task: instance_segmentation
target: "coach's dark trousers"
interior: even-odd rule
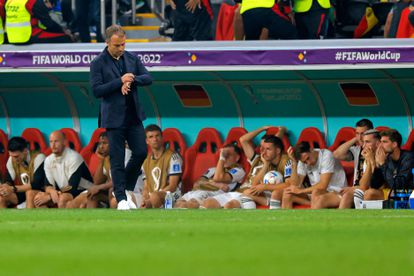
[[[147,148],[145,140],[145,134],[142,122],[137,123],[139,124],[130,125],[130,124],[117,128],[107,128],[107,133],[109,141],[110,153],[111,174],[113,185],[114,193],[117,201],[126,200],[125,190],[133,191],[136,184],[137,179],[141,172],[141,167],[147,155]],[[132,156],[125,167],[125,141],[127,141],[129,148],[132,152]]]

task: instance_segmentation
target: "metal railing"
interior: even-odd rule
[[[150,7],[151,11],[157,13],[163,17],[166,4],[166,0],[160,0],[156,1],[154,0],[150,0]],[[105,5],[106,1],[104,0],[100,0],[100,29],[102,34],[106,33],[105,32],[106,26],[106,19],[105,15],[106,11]],[[117,0],[111,0],[111,10],[112,24],[116,24],[117,20]],[[131,2],[131,21],[134,26],[136,23],[136,2],[137,1],[133,0]],[[73,0],[71,2],[72,11],[75,13],[76,7],[76,2],[77,1]]]

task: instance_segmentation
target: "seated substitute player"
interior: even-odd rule
[[[87,195],[86,191],[92,184],[92,178],[88,169],[81,155],[75,151],[65,146],[65,137],[63,133],[59,131],[54,131],[50,136],[50,145],[52,152],[45,160],[44,167],[46,178],[46,185],[45,192],[40,192],[35,196],[34,201],[36,207],[48,207],[57,206],[59,208],[79,208],[81,204],[85,201]]]
[[[366,131],[374,128],[373,124],[370,120],[366,119],[361,119],[356,123],[355,132],[355,137],[339,146],[333,153],[334,157],[342,161],[354,161],[354,186],[357,186],[362,175],[363,166],[364,160],[361,154],[363,143],[363,135]]]
[[[167,191],[170,191],[173,195],[174,200],[178,199],[181,195],[180,186],[181,186],[182,164],[182,159],[180,155],[170,149],[165,149],[161,129],[156,125],[149,125],[145,128],[146,138],[146,142],[149,146],[151,150],[151,154],[148,155],[142,166],[143,177],[144,181],[143,198],[142,208],[159,208],[164,205],[165,197]]]
[[[396,190],[400,189],[409,188],[413,189],[413,179],[412,170],[414,166],[414,154],[410,151],[406,151],[401,149],[402,138],[400,133],[396,129],[391,129],[380,132],[381,140],[381,144],[378,148],[375,155],[376,164],[381,170],[387,186]],[[379,197],[378,199],[384,199]]]
[[[353,187],[345,187],[341,194],[348,194],[345,199],[343,208],[351,208],[349,207],[345,207],[349,205],[349,198],[352,197],[353,202],[353,193],[356,188],[359,184],[362,174],[364,161],[364,157],[361,155],[363,143],[363,134],[368,130],[373,129],[373,124],[370,120],[366,119],[361,119],[356,123],[355,132],[355,137],[339,146],[333,153],[334,157],[342,161],[354,161],[354,168]]]
[[[273,126],[263,126],[240,137],[239,141],[242,147],[244,153],[247,159],[251,166],[251,167],[245,182],[240,189],[250,188],[252,184],[253,178],[257,173],[262,163],[260,156],[260,154],[257,154],[253,143],[253,139],[261,133],[267,130]],[[264,140],[269,137],[275,136],[282,139],[286,132],[286,128],[279,125],[279,132],[275,135],[266,135],[266,134],[261,137],[260,144],[260,152],[262,151]]]
[[[45,179],[45,175],[43,167],[45,158],[44,154],[34,151],[29,151],[27,147],[27,141],[21,137],[14,137],[9,140],[8,144],[9,158],[7,162],[7,173],[5,183],[0,185],[0,208],[5,208],[9,206],[18,205],[26,201],[26,208],[34,208],[33,201],[33,196],[44,187]]]
[[[98,147],[95,154],[99,157],[99,162],[93,177],[94,185],[91,185],[87,193],[87,202],[86,204],[87,208],[97,208],[100,202],[102,204],[108,204],[113,209],[117,208],[118,204],[113,194],[113,189],[109,157],[109,143],[107,133],[105,132],[100,135]],[[142,194],[142,177],[139,176],[134,191],[126,191],[127,201],[131,201],[136,207]],[[129,160],[131,157],[131,152],[126,144],[125,153],[125,166],[127,165]]]
[[[265,139],[262,147],[261,158],[261,165],[256,167],[260,169],[254,177],[252,183],[252,187],[242,193],[253,200],[258,204],[268,206],[269,204],[272,193],[278,190],[281,191],[290,185],[290,178],[292,171],[292,163],[287,154],[283,153],[284,148],[282,140],[280,138],[272,136]],[[283,176],[284,182],[272,184],[263,183],[264,175],[270,171],[277,171]]]
[[[95,173],[93,176],[93,181],[94,185],[92,185],[88,188],[87,197],[87,201],[86,208],[96,208],[99,206],[99,202],[103,202],[109,205],[111,195],[110,190],[112,187],[112,180],[110,174],[109,148],[109,143],[107,135],[108,133],[104,132],[100,134],[98,146],[95,153],[99,160]]]
[[[284,176],[284,171],[289,159],[285,156],[282,157],[283,145],[281,139],[275,136],[266,136],[261,146],[261,157],[257,157],[255,158],[247,178],[248,183],[253,185],[242,193],[236,192],[223,193],[207,199],[202,202],[202,207],[207,208],[239,208],[252,209],[256,207],[255,201],[262,205],[268,205],[268,198],[270,198],[271,192],[267,195],[263,192],[267,189],[273,189],[277,186],[272,184],[268,185],[264,185],[262,182],[264,174],[269,171],[274,170],[281,170]],[[284,187],[281,184],[281,189]]]
[[[362,168],[362,172],[358,174],[359,178],[358,182],[354,182],[354,186],[353,189],[344,188],[341,193],[342,197],[339,208],[351,208],[354,204],[354,193],[358,194],[361,199],[369,200],[373,200],[379,197],[383,198],[383,192],[382,187],[384,183],[381,170],[375,166],[375,153],[380,144],[380,138],[379,131],[373,129],[369,129],[362,134],[362,150],[360,154],[362,158],[359,159],[363,161]]]
[[[185,194],[179,199],[177,201],[174,207],[177,208],[198,208],[204,199],[226,192],[233,191],[240,185],[246,173],[239,163],[241,153],[241,149],[235,144],[226,144],[220,151],[220,157],[216,166],[208,169],[206,173],[198,179],[194,185],[193,190]]]
[[[282,201],[282,208],[291,209],[294,203],[303,204],[311,204],[311,208],[315,209],[326,208],[335,208],[339,206],[340,200],[339,192],[347,185],[345,173],[339,161],[334,158],[332,152],[326,149],[311,149],[308,142],[302,142],[294,148],[294,158],[299,161],[297,167],[297,177],[295,182],[284,190]],[[307,188],[302,187],[305,176],[308,176],[311,186]]]

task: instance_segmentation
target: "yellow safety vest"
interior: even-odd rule
[[[301,13],[309,11],[312,5],[313,1],[314,0],[295,0],[294,3],[294,11],[298,13]],[[327,9],[331,7],[330,2],[329,0],[317,0],[320,6],[326,9]]]
[[[4,19],[0,18],[0,45],[4,43],[4,33],[3,20]]]
[[[243,0],[242,3],[241,7],[240,14],[243,14],[244,12],[254,8],[270,8],[274,6],[275,2],[275,0]]]
[[[25,5],[29,0],[8,0],[5,5],[6,13],[6,30],[8,37],[9,43],[25,43],[29,41],[32,33],[31,18],[30,14]]]

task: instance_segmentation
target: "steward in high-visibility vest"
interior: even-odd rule
[[[5,0],[0,0],[0,45],[4,43],[5,33],[5,25],[4,27],[5,19],[5,13],[4,6]]]
[[[331,5],[329,0],[294,0],[294,5],[295,19],[296,25],[298,30],[299,38],[304,39],[319,39],[327,37],[328,33],[329,25],[329,12]]]
[[[6,16],[6,29],[8,40],[11,43],[21,44],[22,43],[58,43],[71,42],[70,38],[67,34],[71,33],[64,29],[49,16],[49,9],[46,5],[43,0],[6,0],[5,6]]]
[[[319,6],[325,9],[329,9],[331,6],[330,1],[328,0],[295,0],[294,3],[294,10],[296,13],[300,13],[307,12],[312,8],[313,8],[315,2],[319,4]]]
[[[275,0],[242,0],[240,14],[242,15],[245,34],[245,40],[259,40],[263,28],[267,28],[270,39],[293,39],[297,38],[297,32],[295,26],[283,16],[272,10],[275,4]]]

